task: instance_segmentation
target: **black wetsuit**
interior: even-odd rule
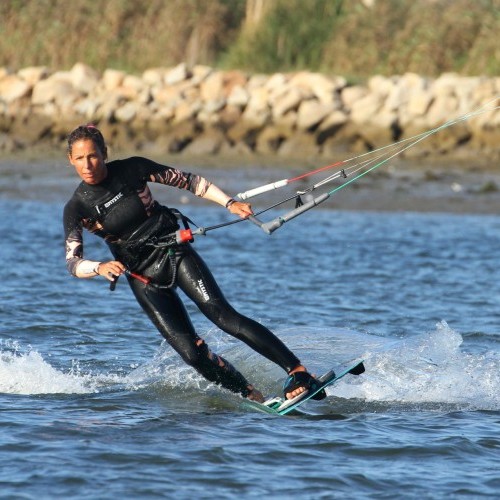
[[[177,286],[197,305],[203,314],[221,329],[246,343],[257,352],[279,365],[288,372],[300,364],[294,354],[271,332],[261,324],[240,314],[228,303],[207,266],[190,244],[176,244],[172,247],[160,246],[163,240],[179,227],[178,219],[172,210],[155,202],[146,182],[154,182],[189,190],[202,197],[210,185],[204,178],[161,165],[140,156],[106,163],[108,174],[99,185],[80,184],[64,209],[64,224],[66,243],[66,258],[68,270],[74,275],[79,264],[83,263],[83,227],[106,240],[115,259],[121,261],[127,268],[150,278],[152,286],[129,277],[129,284],[139,303],[163,336],[185,361],[209,380],[246,396],[249,384],[246,379],[223,358],[211,352],[195,331],[184,305],[175,290]]]

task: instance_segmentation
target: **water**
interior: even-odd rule
[[[0,221],[2,276],[0,284],[0,498],[250,498],[268,496],[280,498],[497,498],[500,494],[500,377],[499,334],[500,286],[497,255],[500,242],[500,217],[493,215],[351,212],[319,208],[286,225],[270,237],[246,222],[197,237],[196,243],[236,308],[270,326],[317,374],[338,363],[362,357],[368,370],[361,377],[346,377],[329,391],[327,400],[308,403],[306,416],[279,418],[249,410],[238,397],[211,386],[181,363],[144,316],[122,279],[113,293],[102,279],[76,280],[65,273],[61,209],[76,180],[65,174],[56,179],[42,176],[38,192],[35,179],[13,173],[8,174],[16,189],[2,192]],[[189,304],[194,323],[211,347],[231,360],[265,393],[279,392],[283,377],[282,371],[212,326]],[[195,203],[181,208],[198,222],[206,226],[227,220],[225,211]],[[99,240],[88,238],[87,255],[104,260],[108,252]],[[184,199],[170,192],[177,204]]]

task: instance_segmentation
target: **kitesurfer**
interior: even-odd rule
[[[161,334],[185,361],[208,380],[252,400],[263,402],[263,396],[251,383],[225,359],[211,351],[194,329],[185,307],[176,290],[181,289],[217,327],[244,342],[257,352],[283,368],[289,374],[284,387],[285,398],[292,398],[315,386],[317,380],[310,375],[297,357],[266,327],[236,311],[227,301],[208,267],[189,242],[173,242],[171,237],[180,227],[183,217],[177,210],[161,205],[155,200],[148,186],[151,182],[186,190],[195,195],[223,206],[233,214],[245,219],[254,213],[248,203],[236,201],[202,176],[178,170],[143,157],[133,157],[108,162],[107,147],[102,133],[92,124],[74,129],[68,137],[67,157],[82,180],[64,209],[64,223],[67,267],[70,273],[79,278],[102,276],[114,284],[120,275],[125,274],[136,299]],[[83,228],[104,239],[114,258],[107,261],[90,260],[84,257]],[[135,279],[132,274],[145,276],[147,281]],[[322,390],[318,397],[326,396]]]

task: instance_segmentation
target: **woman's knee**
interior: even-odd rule
[[[188,349],[184,350],[180,354],[184,362],[199,371],[201,367],[203,367],[210,358],[210,351],[205,343],[202,339],[198,339],[195,344]]]

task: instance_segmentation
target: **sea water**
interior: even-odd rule
[[[351,212],[321,206],[290,222],[269,237],[248,221],[214,231],[194,241],[234,307],[267,325],[317,374],[348,361],[365,359],[366,372],[359,377],[347,376],[329,390],[326,400],[306,404],[306,416],[275,417],[248,409],[240,398],[207,382],[179,360],[142,313],[123,278],[112,293],[104,279],[80,280],[70,277],[65,270],[61,211],[77,179],[62,178],[48,186],[46,180],[12,174],[0,201],[1,264],[0,299],[0,498],[100,498],[250,498],[268,496],[279,498],[498,498],[500,494],[500,272],[499,268],[500,216],[493,215]],[[208,322],[186,298],[194,325],[212,349],[224,355],[266,394],[280,393],[284,372]],[[189,203],[176,192],[172,202],[201,225],[209,226],[230,220],[225,209]],[[107,249],[98,239],[86,237],[86,255],[95,260],[107,260]],[[262,215],[265,221],[282,213],[274,211]]]

